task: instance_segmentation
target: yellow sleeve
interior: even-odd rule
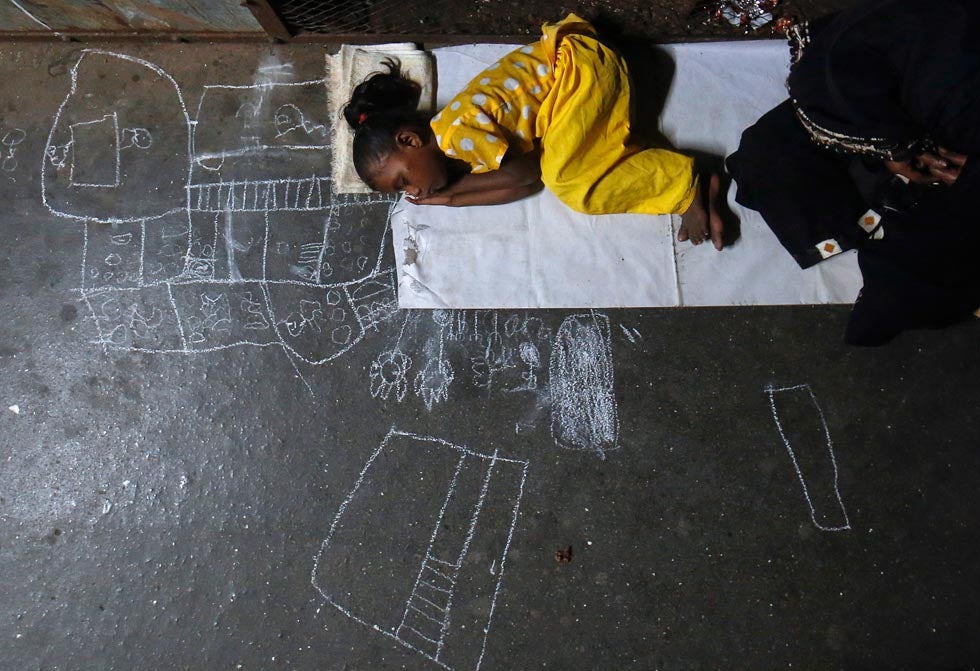
[[[498,169],[509,147],[509,131],[502,126],[479,105],[486,103],[486,96],[479,93],[474,94],[464,91],[434,118],[431,125],[439,148],[448,156],[464,161],[470,165],[472,173],[482,173]]]

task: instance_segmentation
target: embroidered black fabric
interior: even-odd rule
[[[971,0],[868,0],[843,13],[797,27],[789,34],[793,61],[788,83],[791,98],[766,114],[743,134],[739,148],[726,162],[737,185],[737,201],[760,212],[789,253],[803,269],[824,260],[815,245],[831,238],[843,249],[857,249],[865,285],[853,312],[845,339],[855,344],[882,344],[906,328],[941,326],[968,315],[980,305],[980,265],[975,261],[980,232],[975,197],[980,189],[980,2]],[[935,148],[937,144],[970,156],[954,187],[907,185],[885,168],[884,159],[901,160]],[[880,214],[884,238],[875,241],[857,222],[869,208]]]

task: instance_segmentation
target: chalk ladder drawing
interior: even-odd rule
[[[447,670],[481,669],[519,512],[529,462],[481,453],[435,438],[392,429],[367,461],[353,487],[341,505],[315,559],[311,583],[327,602],[347,617],[391,639]]]
[[[341,356],[393,315],[397,308],[393,270],[381,263],[393,198],[374,195],[333,197],[323,170],[328,154],[325,127],[312,121],[304,110],[323,108],[323,80],[238,86],[205,85],[195,120],[190,118],[178,82],[155,64],[123,54],[86,49],[71,69],[71,85],[55,116],[42,161],[42,202],[54,216],[81,222],[113,223],[112,232],[84,225],[80,292],[103,348],[158,353],[202,353],[240,346],[280,347],[295,361],[318,366]],[[159,105],[151,119],[139,94],[118,97],[118,87],[136,81]],[[233,120],[226,117],[228,108],[238,110]]]
[[[838,488],[838,468],[831,438],[824,414],[808,383],[795,386],[776,388],[771,386],[766,388],[775,425],[791,459],[795,471],[799,479],[814,525],[822,531],[843,531],[852,528]]]
[[[600,458],[605,458],[605,452],[617,446],[619,428],[617,406],[614,391],[613,368],[609,318],[592,310],[590,313],[571,315],[564,320],[557,333],[550,357],[550,373],[552,404],[552,434],[556,444],[567,449],[594,450]]]

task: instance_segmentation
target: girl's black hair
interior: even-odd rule
[[[353,89],[350,99],[343,109],[344,118],[354,130],[352,151],[354,167],[359,177],[371,186],[370,176],[396,148],[396,133],[403,128],[411,129],[425,138],[430,131],[427,118],[417,111],[422,85],[402,75],[400,62],[395,59],[385,59],[382,64],[388,72],[375,72]]]

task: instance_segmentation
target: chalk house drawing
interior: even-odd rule
[[[437,404],[449,400],[452,385],[465,382],[486,392],[525,393],[551,409],[551,431],[556,445],[567,449],[593,451],[601,458],[618,444],[618,405],[615,398],[610,323],[606,315],[592,311],[565,317],[557,331],[532,313],[509,313],[491,310],[437,310],[421,313],[406,312],[395,340],[377,356],[369,369],[370,394],[384,400],[404,401],[410,388],[430,411]],[[452,362],[453,355],[464,360],[462,365]]]
[[[394,272],[381,262],[393,198],[376,195],[333,195],[330,188],[328,129],[314,118],[316,110],[326,109],[324,81],[206,86],[192,121],[177,81],[153,63],[123,54],[86,49],[72,68],[70,89],[56,113],[42,161],[42,201],[53,215],[82,223],[84,232],[80,289],[101,346],[154,353],[198,353],[245,345],[282,348],[293,359],[317,366],[337,358],[391,317],[397,309]],[[149,111],[132,82],[158,103]]]
[[[780,388],[766,387],[771,410],[778,433],[788,452],[802,489],[814,526],[823,531],[841,531],[850,529],[850,523],[838,488],[838,467],[829,430],[823,413],[812,390],[808,384]]]
[[[353,487],[341,505],[315,559],[311,582],[328,603],[346,616],[391,639],[446,669],[479,669],[483,661],[519,511],[529,463],[481,453],[432,437],[425,437],[392,429],[368,460]]]

